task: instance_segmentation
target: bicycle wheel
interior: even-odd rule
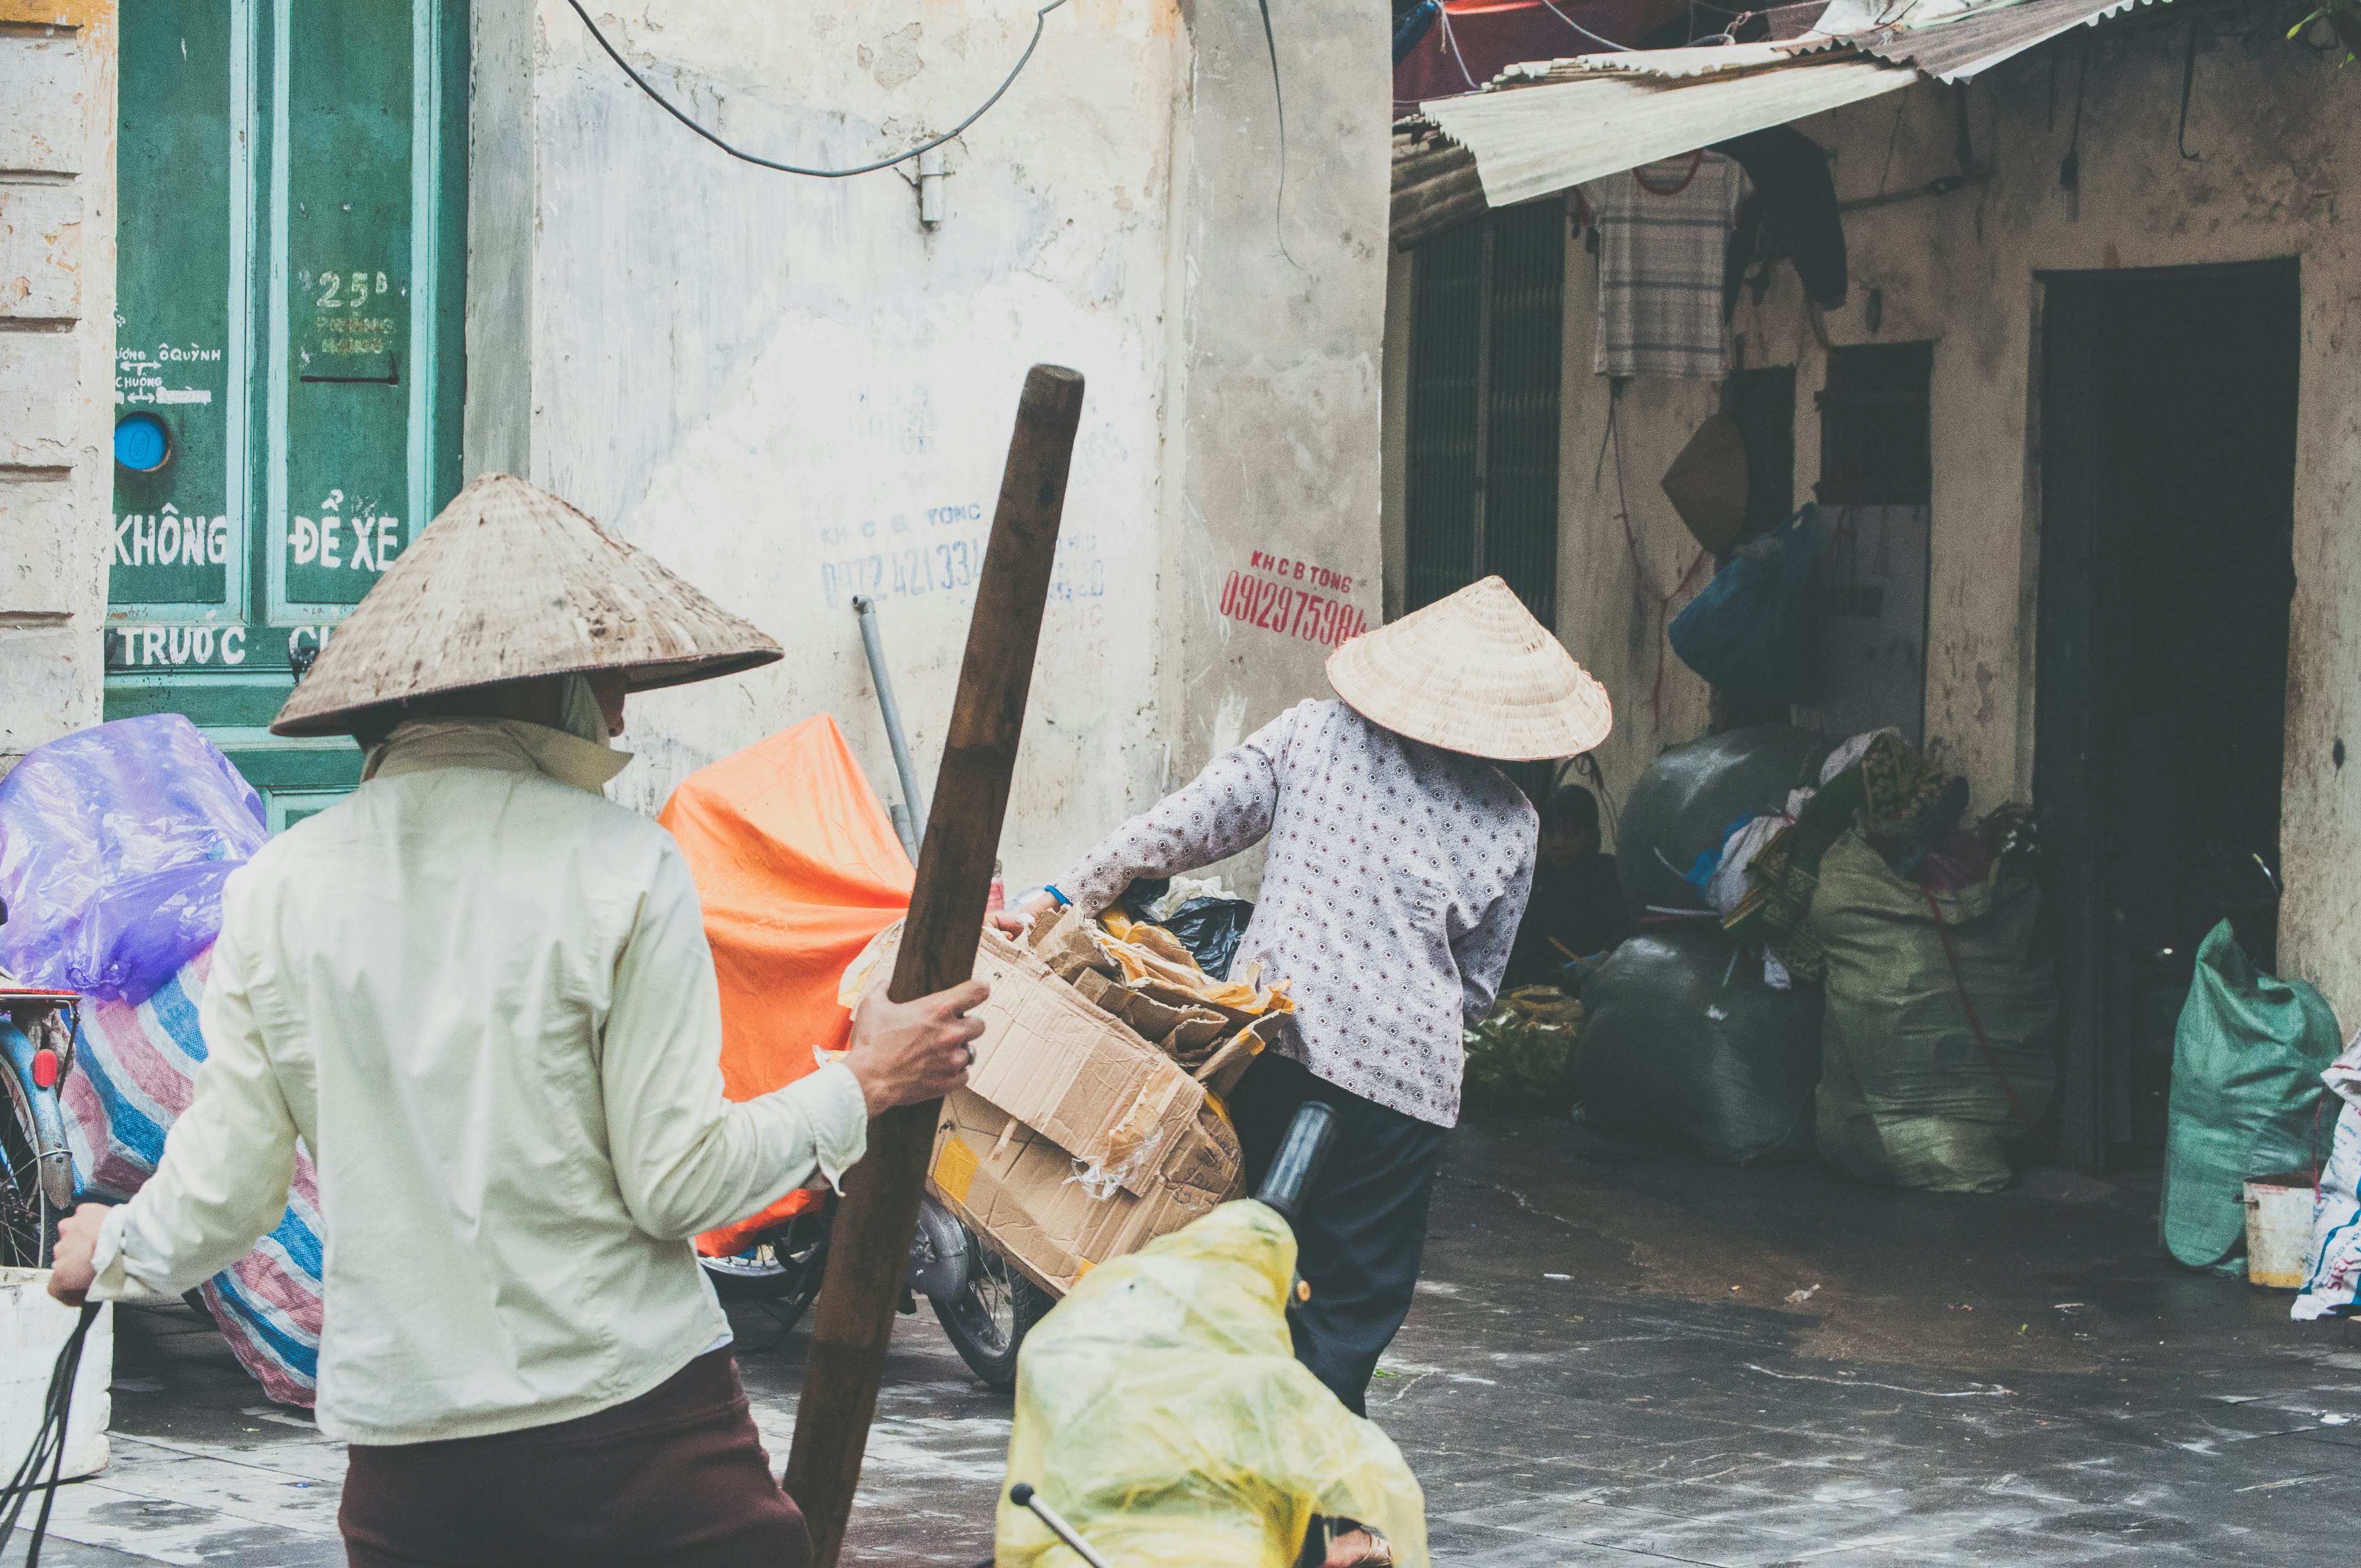
[[[0,1081],[5,1081],[6,1108],[0,1115],[0,1265],[45,1269],[51,1262],[59,1214],[45,1190],[42,1144],[38,1124],[25,1089],[16,1074],[0,1066]]]
[[[965,1287],[951,1299],[930,1298],[931,1305],[948,1338],[974,1374],[990,1387],[1005,1392],[1015,1387],[1018,1355],[1025,1334],[1055,1305],[1055,1299],[970,1232],[968,1237],[972,1261]]]

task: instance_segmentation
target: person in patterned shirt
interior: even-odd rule
[[[1462,1027],[1491,1008],[1528,897],[1538,831],[1535,808],[1494,762],[1571,756],[1597,746],[1612,721],[1605,693],[1494,576],[1339,648],[1326,670],[1340,700],[1302,700],[1212,763],[1187,786],[1115,831],[1005,925],[1013,928],[1062,902],[1093,916],[1114,905],[1132,881],[1192,872],[1263,842],[1266,851],[1259,900],[1231,969],[1290,980],[1298,1008],[1279,1040],[1243,1077],[1231,1102],[1251,1185],[1258,1184],[1297,1108],[1316,1100],[1336,1112],[1337,1140],[1295,1227],[1311,1300],[1290,1319],[1297,1356],[1357,1415],[1378,1358],[1405,1318],[1418,1276],[1442,1135],[1457,1119],[1463,1068]],[[1375,1562],[1342,1538],[1331,1563]]]

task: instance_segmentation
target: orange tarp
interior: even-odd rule
[[[815,1047],[836,1051],[847,1045],[851,1016],[836,999],[840,975],[873,936],[906,913],[915,873],[887,817],[830,716],[822,714],[696,773],[676,789],[658,818],[678,842],[697,885],[720,989],[725,1093],[734,1102],[767,1093],[816,1069]],[[708,1255],[726,1255],[743,1249],[756,1232],[818,1203],[818,1194],[796,1190],[758,1215],[697,1239]]]

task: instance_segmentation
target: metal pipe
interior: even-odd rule
[[[1992,170],[1987,169],[1971,173],[1941,176],[1922,187],[1843,201],[1837,204],[1838,213],[1844,214],[1922,199],[1940,197],[1966,188],[1984,185],[1992,179]]]
[[[1111,1568],[1106,1562],[1059,1513],[1038,1496],[1038,1491],[1029,1483],[1018,1483],[1011,1488],[1010,1501],[1016,1506],[1028,1509],[1066,1546],[1093,1568]]]
[[[917,858],[927,814],[919,796],[917,777],[886,664],[873,599],[859,595],[852,601],[903,796],[904,817],[895,824],[914,863]]]

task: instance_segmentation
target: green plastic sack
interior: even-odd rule
[[[1585,1123],[1607,1131],[1679,1143],[1713,1162],[1732,1165],[1806,1157],[1814,1148],[1814,1088],[1820,1072],[1820,994],[1816,985],[1779,992],[1763,982],[1760,957],[1742,953],[1716,929],[1660,929],[1625,941],[1584,985],[1584,1026],[1575,1053],[1574,1072]]]
[[[1428,1564],[1422,1493],[1393,1442],[1371,1422],[1353,1415],[1293,1357],[1283,1309],[1297,1255],[1292,1232],[1276,1211],[1242,1199],[1091,1273],[1027,1335],[1020,1357],[1009,1463],[995,1521],[996,1568],[1078,1568],[1080,1560],[1029,1513],[1007,1502],[1008,1486],[1027,1482],[1109,1563],[1123,1568],[1290,1568],[1315,1515],[1356,1519],[1385,1535],[1400,1564]]]
[[[1735,819],[1755,813],[1784,812],[1791,790],[1816,784],[1828,747],[1815,732],[1790,725],[1760,725],[1732,730],[1665,749],[1636,782],[1616,824],[1616,871],[1627,903],[1636,914],[1659,909],[1710,909],[1705,891],[1684,879],[1703,854],[1719,855]]]
[[[1562,1113],[1571,1102],[1570,1056],[1582,1022],[1584,1004],[1555,986],[1527,986],[1507,993],[1480,1024],[1464,1029],[1463,1107],[1514,1113]]]
[[[2320,1074],[2340,1054],[2339,1025],[2326,1000],[2308,982],[2266,974],[2253,966],[2224,920],[2207,936],[2197,952],[2193,982],[2177,1025],[2159,1230],[2165,1247],[2183,1265],[2244,1276],[2246,1245],[2245,1179],[2311,1168],[2314,1116],[2324,1090]]]
[[[1824,1161],[1864,1181],[1938,1190],[1996,1192],[2014,1176],[2005,1144],[2029,1134],[2048,1110],[2055,1087],[2059,995],[2049,947],[2038,938],[2040,892],[2029,871],[1998,862],[1982,884],[1929,895],[1914,882],[1894,875],[1856,827],[1823,856],[1810,912],[1810,929],[1827,953],[1822,1074],[1817,1097],[1818,1145]],[[1984,1039],[1980,1043],[1961,992],[1969,998]]]

